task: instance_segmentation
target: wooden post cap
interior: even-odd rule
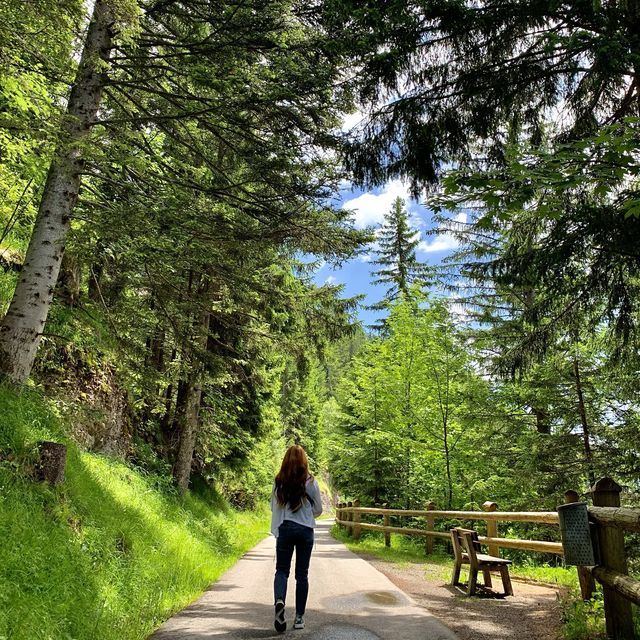
[[[425,510],[435,510],[435,503],[432,501],[427,501],[429,502],[425,503]]]
[[[356,507],[360,507],[360,500],[358,499],[353,501],[353,506]]]
[[[564,500],[565,504],[567,504],[574,503],[579,501],[579,493],[574,490],[569,490],[564,493]]]
[[[482,506],[482,510],[490,512],[496,511],[498,506],[497,503],[490,501],[485,501]]]
[[[619,493],[622,491],[622,487],[616,482],[612,478],[606,477],[597,481],[591,488],[591,492],[598,492]]]

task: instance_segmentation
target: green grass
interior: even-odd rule
[[[20,397],[0,386],[0,604],[0,640],[79,640],[83,639],[118,640],[144,638],[163,620],[190,602],[268,532],[268,513],[237,513],[220,500],[208,501],[189,495],[183,499],[169,491],[163,478],[146,474],[120,461],[80,451],[77,446],[66,438],[53,406],[35,393],[24,393]],[[65,484],[55,489],[33,481],[29,474],[35,457],[34,444],[41,439],[54,439],[69,445]]]
[[[582,601],[576,593],[561,599],[562,623],[562,640],[606,640],[604,609],[601,588],[590,601]]]
[[[415,539],[398,534],[391,534],[391,547],[385,547],[383,535],[373,532],[362,532],[360,542],[355,542],[350,538],[345,530],[335,525],[331,532],[334,537],[344,543],[348,548],[356,553],[371,555],[375,557],[395,564],[403,568],[411,564],[419,564],[423,566],[425,580],[448,581],[451,574],[452,558],[442,550],[437,548],[428,557],[425,553],[424,545]]]
[[[356,543],[347,535],[346,530],[335,526],[332,530],[332,535],[343,542],[354,552],[371,554],[379,558],[401,565],[411,563],[425,564],[425,570],[431,576],[449,581],[453,564],[453,557],[438,546],[438,541],[433,553],[427,556],[424,549],[424,544],[412,538],[398,534],[391,534],[391,548],[384,547],[382,534],[367,532],[362,532],[361,541]],[[577,573],[574,568],[557,567],[529,564],[513,564],[510,568],[510,572],[513,577],[525,579],[541,583],[565,587],[569,589],[578,589]]]

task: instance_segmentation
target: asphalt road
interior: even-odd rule
[[[198,600],[169,620],[151,636],[151,640],[203,640],[212,638],[234,640],[261,638],[304,638],[308,640],[457,640],[457,636],[388,580],[385,576],[331,537],[328,532],[333,521],[320,521],[316,533],[316,543],[311,560],[309,580],[310,590],[304,630],[293,630],[295,586],[293,566],[288,587],[287,606],[287,631],[283,634],[276,633],[273,627],[273,578],[275,570],[275,539],[270,537],[260,543],[227,572]]]

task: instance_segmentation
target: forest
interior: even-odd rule
[[[636,1],[354,0],[1,0],[0,5],[0,538],[16,543],[0,547],[0,638],[141,638],[200,592],[262,536],[272,481],[288,444],[303,444],[327,498],[417,510],[431,500],[441,509],[473,510],[489,499],[505,510],[555,510],[569,489],[584,497],[597,479],[607,476],[621,484],[623,504],[638,507],[640,494],[640,185],[640,6]],[[380,225],[358,226],[343,200],[346,189],[375,190],[399,179],[412,198],[396,198]],[[374,304],[317,275],[323,264],[337,270],[367,254],[371,282],[385,293]],[[37,482],[40,441],[62,442],[67,448],[67,478],[60,488]],[[446,234],[456,248],[437,264],[419,260],[419,241]],[[630,574],[640,575],[639,534],[626,537]],[[429,213],[429,228],[421,230],[408,210],[409,199]],[[91,592],[77,592],[75,579],[96,574]],[[523,562],[554,564],[549,556],[512,555]],[[377,316],[373,326],[362,321],[364,306]],[[71,611],[86,604],[89,618]]]

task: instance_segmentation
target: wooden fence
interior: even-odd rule
[[[612,478],[603,478],[595,483],[591,490],[593,505],[588,509],[590,521],[595,528],[595,546],[598,565],[582,569],[603,586],[604,604],[606,621],[607,637],[613,640],[636,640],[631,603],[640,606],[640,581],[628,576],[628,571],[624,537],[625,531],[640,532],[640,508],[622,508],[620,499],[621,487]],[[587,584],[588,592],[583,589],[583,596],[592,596],[592,584]],[[570,501],[575,496],[568,496]]]
[[[611,640],[635,640],[631,602],[640,606],[640,581],[628,576],[624,542],[624,531],[640,532],[640,509],[620,507],[621,487],[610,478],[604,478],[595,483],[590,491],[594,506],[588,508],[589,519],[593,526],[593,536],[598,566],[577,568],[583,598],[588,599],[593,595],[596,580],[603,586],[607,636]],[[380,507],[361,507],[357,501],[337,504],[336,521],[358,540],[363,529],[384,533],[386,547],[391,545],[391,533],[425,537],[425,552],[432,553],[434,539],[450,539],[449,532],[435,531],[435,519],[452,519],[466,521],[485,521],[487,536],[479,536],[480,541],[488,546],[490,555],[499,555],[499,548],[507,548],[563,555],[563,543],[537,540],[502,538],[498,534],[498,522],[540,523],[559,526],[558,512],[499,512],[494,502],[487,501],[483,505],[483,511],[465,511],[437,510],[431,501],[423,510],[409,510]],[[424,528],[391,526],[391,516],[400,516],[424,519]],[[363,513],[382,517],[383,525],[362,521]],[[579,494],[569,490],[565,495],[565,503],[576,502]]]
[[[562,543],[558,542],[505,538],[498,537],[498,522],[525,522],[558,525],[559,520],[557,512],[498,512],[494,502],[487,502],[483,505],[484,511],[465,511],[437,510],[430,505],[424,510],[412,510],[360,507],[358,501],[338,504],[336,512],[336,523],[346,526],[350,534],[359,539],[362,530],[378,531],[385,533],[385,545],[390,546],[390,534],[395,533],[426,537],[425,549],[428,554],[433,550],[433,539],[438,538],[450,540],[450,533],[434,530],[434,519],[478,520],[487,522],[487,536],[478,536],[481,542],[488,545],[490,554],[499,555],[499,547],[558,554],[563,555]],[[425,528],[394,527],[390,525],[390,516],[403,516],[425,519]],[[383,525],[363,522],[361,518],[362,513],[383,516]]]

